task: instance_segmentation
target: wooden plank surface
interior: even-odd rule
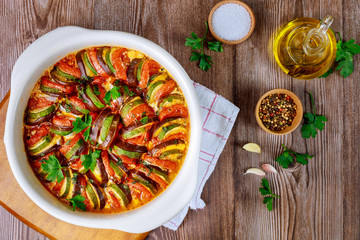
[[[191,78],[222,95],[241,108],[239,116],[223,153],[213,174],[205,186],[202,197],[207,205],[204,210],[190,211],[177,232],[162,227],[154,230],[147,239],[360,239],[360,234],[359,153],[360,132],[359,101],[360,58],[355,56],[355,73],[345,79],[336,74],[326,79],[318,79],[307,81],[292,79],[281,72],[268,53],[269,42],[277,26],[295,18],[304,16],[322,18],[326,13],[335,17],[333,29],[342,33],[345,39],[353,38],[360,43],[359,21],[360,5],[358,0],[267,0],[245,0],[254,11],[257,23],[254,33],[247,41],[235,46],[224,46],[224,53],[211,53],[215,66],[208,72],[202,71],[189,61],[190,49],[184,46],[185,38],[193,31],[200,35],[204,33],[204,23],[211,9],[219,0],[190,0],[168,1],[163,0],[83,1],[37,1],[5,0],[0,2],[0,32],[2,37],[1,52],[0,100],[4,97],[10,86],[10,73],[16,58],[32,41],[56,27],[66,25],[76,25],[90,28],[119,30],[134,33],[150,39],[170,52],[186,70]],[[318,112],[327,116],[329,120],[324,131],[314,139],[302,140],[299,129],[287,136],[277,137],[265,133],[257,125],[252,112],[258,99],[265,91],[279,87],[286,88],[296,93],[303,102],[305,110],[309,111],[309,100],[304,90],[313,92],[316,99]],[[287,170],[279,169],[279,175],[268,175],[275,192],[282,196],[275,204],[274,212],[268,213],[258,192],[259,178],[255,176],[243,176],[243,172],[250,167],[257,167],[266,162],[278,166],[274,160],[281,149],[281,142],[299,152],[308,152],[315,155],[308,166],[300,166]],[[43,237],[20,223],[4,210],[0,209],[0,229],[0,239],[43,239]],[[258,142],[262,147],[263,152],[260,156],[242,151],[241,146],[247,142]]]

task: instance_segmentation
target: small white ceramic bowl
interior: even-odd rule
[[[90,30],[78,27],[69,26],[58,28],[44,35],[32,43],[19,57],[12,71],[10,100],[7,115],[4,141],[10,166],[17,181],[24,191],[38,206],[51,215],[66,222],[86,227],[112,229],[136,233],[145,232],[157,228],[175,216],[186,206],[193,196],[196,186],[198,162],[201,137],[201,120],[199,104],[195,90],[187,74],[175,58],[158,45],[142,37],[128,33],[116,31]],[[124,213],[112,214],[98,214],[78,211],[74,212],[68,207],[53,196],[42,186],[32,171],[26,157],[22,130],[24,113],[30,93],[36,82],[46,69],[68,54],[87,47],[100,45],[121,46],[140,51],[151,57],[163,66],[170,72],[181,88],[188,103],[191,123],[191,133],[188,152],[182,168],[172,183],[162,194],[146,205]]]

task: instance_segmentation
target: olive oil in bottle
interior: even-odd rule
[[[319,20],[311,18],[298,18],[285,24],[277,33],[274,40],[273,51],[276,61],[283,71],[287,74],[295,78],[302,79],[312,79],[321,76],[329,70],[335,60],[336,54],[336,39],[333,31],[329,28],[334,19],[330,16],[326,16],[321,22]]]

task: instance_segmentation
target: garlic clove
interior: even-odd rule
[[[248,143],[244,145],[243,148],[244,149],[247,151],[257,153],[261,153],[261,149],[260,146],[254,143]]]
[[[263,163],[262,168],[266,171],[277,174],[277,172],[275,168],[270,164],[264,164]]]
[[[265,172],[260,169],[256,168],[252,168],[248,169],[244,174],[248,174],[251,173],[249,174],[254,174],[260,176],[265,176]]]

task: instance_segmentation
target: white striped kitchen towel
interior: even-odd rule
[[[206,203],[200,198],[205,183],[212,173],[216,165],[218,159],[226,143],[239,111],[239,108],[221,96],[207,88],[199,84],[194,82],[194,84],[199,99],[202,115],[202,119],[203,123],[202,128],[202,140],[199,160],[198,179],[195,193],[192,199],[189,203],[179,214],[163,225],[168,228],[176,231],[184,219],[189,209],[189,207],[194,210],[204,208]]]

